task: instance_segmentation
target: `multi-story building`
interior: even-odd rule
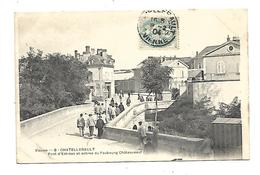
[[[162,66],[167,66],[173,69],[170,75],[169,86],[168,88],[171,89],[178,89],[181,96],[186,90],[187,89],[186,82],[188,78],[188,72],[189,66],[184,62],[179,59],[176,59],[172,60],[168,60],[161,62]]]
[[[232,39],[228,36],[225,42],[219,45],[209,46],[205,47],[201,52],[197,53],[194,59],[194,69],[189,71],[190,76],[190,80],[188,84],[188,93],[186,93],[192,97],[194,103],[199,101],[205,97],[209,98],[214,106],[218,108],[220,103],[224,103],[228,104],[232,102],[235,98],[241,99],[242,92],[240,86],[241,88],[240,75],[240,39],[237,37],[233,37]]]
[[[203,79],[206,80],[239,80],[240,78],[240,41],[238,37],[233,37],[232,39],[228,36],[226,41],[222,44],[218,45],[210,46],[205,47],[202,51],[198,53],[194,59],[194,68],[203,71]]]
[[[105,49],[97,49],[97,51],[95,54],[95,48],[90,50],[90,46],[86,46],[86,50],[84,51],[82,55],[77,52],[79,51],[75,50],[75,58],[79,59],[82,62],[86,63],[86,65],[88,69],[91,73],[90,72],[90,77],[88,77],[89,82],[87,85],[91,90],[91,94],[90,98],[94,99],[95,100],[102,100],[106,98],[109,98],[114,95],[115,91],[114,74],[114,65],[115,61],[112,57],[112,56],[107,54],[107,50]]]

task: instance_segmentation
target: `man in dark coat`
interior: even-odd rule
[[[103,133],[103,129],[105,125],[104,121],[103,120],[101,115],[99,114],[98,118],[99,116],[99,118],[96,122],[96,126],[95,126],[98,130],[98,138],[100,139],[102,137]]]
[[[120,112],[120,113],[124,111],[125,109],[123,103],[121,102],[119,106]]]

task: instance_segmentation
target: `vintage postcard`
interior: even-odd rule
[[[153,10],[133,11],[61,12],[15,12],[15,38],[16,84],[17,163],[101,162],[214,160],[232,160],[249,159],[249,148],[248,51],[247,10],[243,9],[203,10],[196,9],[188,10],[177,10],[151,9]]]

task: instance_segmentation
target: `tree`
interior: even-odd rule
[[[164,89],[166,85],[168,85],[170,77],[170,74],[172,70],[171,68],[166,66],[162,66],[159,59],[152,57],[149,58],[143,61],[143,64],[141,68],[142,76],[141,78],[143,87],[144,87],[149,94],[153,93],[155,94],[156,108],[155,119],[155,123],[157,120],[157,113],[158,99],[158,95],[161,94]]]
[[[43,56],[43,52],[39,50],[35,51],[32,47],[26,55],[19,60],[19,84],[20,106],[20,120],[24,120],[50,111],[56,109],[67,106],[84,103],[90,91],[85,85],[87,82],[87,78],[89,74],[85,64],[82,63],[76,59],[63,55],[59,53],[53,53]]]

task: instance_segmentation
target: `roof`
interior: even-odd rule
[[[188,77],[190,78],[203,76],[200,74],[202,74],[202,70],[198,69],[189,69],[188,72]]]
[[[129,73],[134,72],[130,69],[122,69],[118,70],[114,70],[114,73],[117,74],[125,73]]]
[[[240,44],[239,40],[229,40],[231,41],[226,41],[225,43],[218,45],[208,46],[203,49],[198,55],[198,56],[196,57],[201,58],[209,54],[210,53],[215,52],[213,51],[217,50],[222,47],[226,46],[226,45],[231,43],[236,45],[240,45]]]
[[[220,45],[216,48],[215,48],[205,54],[207,55],[225,46],[231,43],[235,45],[241,46],[240,45],[239,39],[238,41],[229,40],[231,41],[228,41]]]
[[[176,62],[177,60],[179,62],[188,68],[190,67],[186,64],[186,63],[181,60],[177,59],[173,60],[167,60],[162,62],[161,65],[164,66],[168,66],[172,63]]]
[[[204,56],[209,52],[219,47],[219,45],[214,45],[216,46],[208,46],[203,49],[198,55],[198,57],[203,57]]]
[[[102,63],[101,59],[102,60],[104,59],[99,55],[90,55],[88,59],[89,60],[93,60],[93,64],[101,64]]]
[[[216,124],[241,124],[242,122],[241,123],[241,118],[217,118],[211,123]]]
[[[126,80],[132,78],[134,75],[133,71],[129,69],[124,69],[126,70],[115,70],[114,73],[114,80]]]
[[[176,59],[180,60],[187,64],[188,66],[192,60],[193,62],[193,58],[191,57],[178,57],[180,58],[176,57]]]
[[[92,61],[91,65],[113,65],[113,64],[115,60],[111,58],[111,56],[102,57],[101,55],[91,55],[88,57],[88,61],[89,61],[93,60]]]
[[[170,63],[175,60],[177,60],[182,61],[180,62],[186,66],[191,67],[191,66],[193,59],[192,57],[185,57],[167,56],[169,57],[165,56],[161,57],[162,56],[152,56],[148,57],[148,58],[152,57],[157,59],[161,59],[163,58],[166,60],[161,63],[163,64],[161,65],[166,66],[165,63],[166,61],[170,61],[168,62]],[[137,65],[136,68],[141,68],[143,64],[143,63],[146,59],[144,60]]]

